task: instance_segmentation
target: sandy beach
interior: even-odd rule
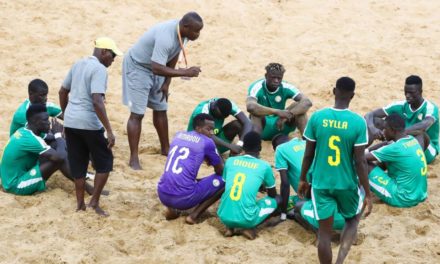
[[[49,100],[58,104],[58,89],[74,61],[92,54],[94,39],[101,36],[112,37],[124,52],[151,26],[162,21],[179,18],[188,11],[195,10],[204,18],[204,28],[199,39],[187,45],[189,64],[201,66],[202,72],[199,77],[188,81],[177,78],[172,81],[169,102],[170,138],[177,131],[185,129],[191,112],[200,101],[217,96],[230,98],[244,110],[247,88],[251,82],[264,76],[264,66],[270,62],[281,62],[287,70],[283,79],[294,84],[313,101],[312,111],[333,104],[332,88],[337,78],[348,75],[357,82],[356,94],[350,108],[361,114],[403,98],[404,79],[412,73],[421,76],[424,83],[424,97],[440,105],[440,26],[440,1],[326,1],[188,0],[138,1],[132,0],[80,1],[10,1],[0,0],[0,152],[7,142],[12,114],[27,97],[27,85],[33,78],[41,78],[49,84]],[[204,214],[201,223],[193,226],[186,225],[183,218],[168,222],[163,215],[164,210],[157,197],[156,186],[163,169],[166,158],[158,154],[160,149],[149,109],[144,119],[140,148],[143,171],[132,171],[128,165],[129,148],[125,129],[129,111],[121,102],[121,57],[117,57],[110,68],[106,106],[116,137],[114,169],[106,186],[111,194],[101,199],[102,206],[111,214],[108,218],[100,218],[91,210],[75,213],[76,203],[73,184],[57,173],[47,183],[48,191],[29,197],[22,197],[0,192],[0,263],[285,263],[318,263],[315,236],[291,220],[272,228],[259,229],[259,237],[252,242],[242,237],[223,238],[223,225],[216,216],[216,204]],[[361,222],[359,231],[364,237],[361,245],[353,246],[345,263],[440,263],[440,163],[438,159],[428,167],[429,198],[423,203],[410,209],[393,208],[379,202],[375,202],[372,215]],[[273,165],[273,153],[270,142],[264,142],[262,158]],[[204,166],[199,175],[208,175],[213,169]],[[334,244],[333,251],[335,257],[339,245]]]

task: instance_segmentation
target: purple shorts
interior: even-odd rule
[[[225,184],[221,176],[214,174],[209,176],[202,179],[196,183],[195,182],[194,188],[192,193],[187,193],[183,195],[175,194],[172,195],[161,192],[158,188],[158,195],[160,200],[165,206],[176,209],[181,210],[186,210],[194,207],[198,205],[214,195],[215,193],[223,188]]]

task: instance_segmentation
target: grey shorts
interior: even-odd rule
[[[132,113],[143,115],[146,111],[146,107],[159,111],[167,111],[167,103],[165,99],[161,102],[162,94],[160,89],[166,77],[154,75],[152,71],[140,65],[133,60],[128,52],[124,57],[122,69],[123,104],[128,106]]]

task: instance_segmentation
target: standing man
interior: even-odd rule
[[[333,107],[325,108],[316,112],[311,116],[304,133],[306,140],[306,146],[298,188],[299,198],[304,198],[310,184],[305,180],[310,168],[311,185],[311,195],[316,213],[316,217],[319,221],[319,233],[318,255],[321,263],[332,263],[331,237],[335,211],[340,212],[345,219],[345,226],[342,233],[339,254],[336,262],[342,264],[356,236],[361,213],[362,205],[361,192],[358,186],[359,180],[365,191],[364,205],[367,208],[365,214],[370,214],[372,207],[371,198],[368,180],[366,159],[364,155],[365,147],[368,142],[368,134],[365,120],[359,115],[348,109],[350,103],[354,95],[355,83],[350,77],[343,77],[337,80],[333,93],[335,97],[335,103]]]
[[[214,127],[214,120],[210,115],[202,113],[194,117],[193,124],[194,131],[187,132],[183,131],[177,133],[172,142],[170,153],[167,158],[164,172],[160,179],[158,186],[158,195],[160,200],[167,208],[166,219],[171,220],[179,217],[179,210],[186,210],[195,207],[191,214],[186,219],[187,224],[194,224],[202,212],[219,199],[224,190],[224,183],[221,176],[223,169],[223,161],[216,151],[215,144],[212,139]],[[196,180],[201,164],[205,161],[213,167],[215,173],[200,180]]]
[[[405,134],[410,135],[417,136],[425,132],[430,138],[430,143],[425,152],[425,154],[428,164],[433,161],[440,151],[439,144],[439,131],[440,127],[438,106],[428,100],[423,98],[422,93],[422,79],[418,76],[412,75],[408,77],[407,76],[404,87],[404,92],[406,100],[392,103],[385,107],[377,109],[367,114],[366,118],[371,139],[370,138],[370,143],[376,139],[384,140],[383,130],[384,128],[384,122],[383,118],[393,113],[399,114],[405,121]]]
[[[179,56],[181,50],[183,52],[185,63],[187,63],[184,45],[188,40],[194,41],[199,37],[203,24],[202,18],[196,12],[191,12],[184,15],[181,20],[172,20],[155,25],[142,36],[127,53],[124,58],[122,74],[123,92],[123,103],[129,107],[131,113],[127,123],[127,133],[130,149],[130,158],[129,163],[130,167],[136,170],[142,169],[138,155],[138,149],[142,125],[142,120],[147,107],[153,109],[153,123],[157,132],[161,146],[161,155],[168,155],[169,146],[167,110],[168,90],[172,77],[197,77],[201,71],[199,67],[194,67],[179,69],[175,69]]]
[[[243,142],[242,143],[243,136],[252,130],[252,124],[249,119],[233,101],[225,98],[212,98],[212,99],[201,102],[194,110],[190,118],[187,129],[189,131],[193,130],[193,121],[194,117],[201,113],[210,114],[214,119],[215,125],[213,139],[216,144],[217,148],[220,153],[223,153],[229,150],[233,153],[240,153]],[[236,119],[223,126],[225,120],[230,114]],[[231,143],[237,135],[239,135],[239,140],[236,145]]]
[[[115,57],[122,54],[112,39],[104,37],[96,39],[93,55],[80,60],[73,65],[65,79],[59,92],[60,104],[64,114],[64,123],[68,154],[68,158],[72,175],[75,180],[77,203],[77,210],[85,210],[84,195],[85,180],[90,154],[96,171],[94,190],[89,206],[95,210],[98,215],[109,216],[99,205],[99,201],[102,190],[107,181],[110,172],[113,168],[113,155],[111,149],[115,143],[115,138],[106,111],[104,101],[108,76],[107,69],[113,62]],[[103,135],[106,131],[107,138]]]
[[[249,112],[256,131],[261,134],[263,140],[271,140],[276,134],[281,133],[287,135],[297,127],[302,136],[307,121],[307,117],[306,113],[313,103],[294,86],[282,80],[286,69],[280,63],[271,63],[266,66],[266,73],[264,79],[258,80],[251,84],[248,90],[248,96],[246,102],[247,111]],[[289,98],[295,101],[286,108],[286,103]]]
[[[49,116],[62,118],[62,113],[61,108],[53,103],[47,101],[48,90],[48,86],[43,80],[39,79],[34,79],[29,83],[28,88],[28,97],[18,108],[14,114],[10,127],[10,132],[9,136],[11,136],[20,128],[26,126],[26,112],[31,104],[45,104],[48,112]]]

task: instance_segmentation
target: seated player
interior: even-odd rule
[[[179,217],[179,210],[186,210],[195,207],[191,214],[185,219],[188,224],[194,224],[202,212],[219,199],[224,190],[224,183],[221,176],[223,169],[223,161],[217,152],[215,144],[212,138],[214,126],[214,120],[209,114],[199,114],[193,118],[193,125],[194,131],[187,132],[183,131],[176,134],[172,141],[166,163],[164,172],[158,184],[158,195],[160,200],[167,208],[166,219],[171,220]],[[200,165],[206,160],[209,165],[214,167],[215,173],[200,180],[196,180]]]
[[[28,88],[28,92],[29,98],[24,101],[19,107],[14,114],[10,127],[10,132],[9,136],[11,136],[20,128],[24,127],[26,123],[26,112],[31,104],[45,104],[48,112],[49,116],[54,117],[62,118],[62,112],[60,107],[54,104],[47,101],[48,89],[48,85],[42,80],[38,79],[34,79],[29,83]]]
[[[412,75],[406,78],[404,89],[404,92],[406,100],[392,103],[385,107],[374,110],[366,115],[366,119],[370,136],[370,145],[375,139],[384,140],[383,130],[384,126],[383,118],[393,113],[399,114],[405,120],[405,134],[416,136],[426,132],[430,139],[430,143],[425,151],[425,155],[429,165],[433,161],[440,151],[439,146],[439,116],[438,107],[432,102],[423,98],[422,93],[422,79],[418,76]]]
[[[319,227],[319,223],[315,216],[313,204],[310,198],[310,192],[306,195],[306,199],[302,200],[297,195],[293,196],[289,196],[291,186],[297,194],[298,190],[298,186],[300,179],[301,167],[305,149],[305,140],[294,138],[290,140],[286,135],[278,134],[272,139],[272,145],[275,151],[275,169],[280,173],[281,183],[280,190],[282,199],[280,205],[281,217],[279,218],[283,221],[286,220],[286,217],[293,218],[303,226],[308,229],[312,230],[316,232]],[[343,229],[345,221],[341,214],[336,211],[334,214],[334,218],[333,229],[339,231]]]
[[[214,119],[215,126],[212,138],[216,144],[219,152],[223,153],[229,150],[235,153],[241,152],[242,141],[243,135],[251,131],[252,129],[252,124],[248,117],[241,111],[235,103],[228,99],[224,98],[215,98],[201,102],[196,108],[195,108],[190,118],[187,131],[193,131],[193,118],[201,113],[210,114]],[[234,116],[236,119],[223,126],[224,120],[230,115]],[[231,143],[238,134],[240,139],[236,145]]]
[[[381,200],[390,205],[396,207],[409,207],[414,206],[423,201],[427,198],[427,164],[423,149],[424,145],[430,143],[423,140],[418,140],[412,136],[405,133],[405,121],[398,113],[388,115],[385,119],[385,128],[383,133],[386,140],[391,141],[390,143],[370,152],[366,156],[368,162],[379,162],[381,166],[370,166],[369,179],[371,189]],[[381,168],[385,167],[386,171]]]
[[[254,126],[255,131],[261,134],[263,140],[271,140],[276,134],[281,133],[286,135],[294,131],[297,127],[302,136],[307,120],[306,112],[312,106],[312,102],[294,86],[288,83],[283,81],[285,69],[280,63],[271,63],[266,66],[266,71],[265,78],[252,83],[248,89],[248,94],[246,102],[247,111],[250,113],[251,120]],[[295,101],[286,108],[286,103],[287,99],[291,99]]]
[[[239,233],[237,229],[242,229],[241,234],[250,239],[255,239],[256,235],[255,228],[272,214],[277,207],[275,180],[270,164],[258,158],[261,150],[261,136],[256,132],[252,131],[244,136],[244,142],[243,149],[246,155],[231,157],[227,159],[223,174],[223,178],[226,183],[225,191],[222,196],[219,208],[217,213],[221,221],[227,228],[226,236],[231,236]],[[268,196],[257,200],[257,193],[263,182],[266,187]]]
[[[50,147],[39,135],[43,133],[48,133],[50,128],[49,115],[45,105],[36,103],[29,106],[26,112],[27,125],[17,130],[10,138],[4,149],[3,155],[1,161],[1,168],[0,170],[2,185],[5,191],[19,195],[29,195],[46,189],[46,182],[53,173],[59,170],[67,177],[71,179],[70,173],[67,162],[67,154],[65,146],[65,141],[61,137],[62,126],[54,120],[52,123],[52,132],[54,132],[56,143],[54,148]]]

